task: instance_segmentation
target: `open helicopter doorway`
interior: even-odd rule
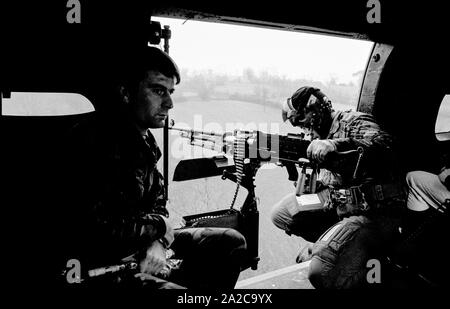
[[[169,118],[174,120],[176,127],[203,131],[230,132],[236,129],[253,130],[274,134],[303,133],[300,129],[282,121],[280,105],[300,87],[307,85],[319,88],[331,98],[335,110],[356,110],[362,82],[373,42],[314,34],[235,25],[158,17],[152,16],[152,20],[171,27],[170,54],[178,64],[181,72],[181,82],[173,95],[174,107],[170,112]],[[236,194],[236,183],[217,177],[202,178],[186,181],[173,181],[174,170],[181,160],[217,156],[222,159],[222,153],[203,147],[194,147],[176,131],[170,130],[169,135],[169,210],[176,225],[181,225],[183,216],[228,208],[236,195],[235,207],[239,208],[245,201],[247,190],[243,188]],[[301,238],[287,235],[275,227],[270,220],[270,210],[275,203],[295,189],[284,168],[271,164],[263,164],[255,177],[255,194],[259,201],[259,235],[258,252],[260,260],[256,270],[247,269],[241,273],[240,280],[295,266],[295,260],[302,242]],[[154,131],[158,144],[163,145],[162,133]],[[232,162],[232,158],[228,158],[227,163]]]

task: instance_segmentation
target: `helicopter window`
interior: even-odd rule
[[[448,140],[450,140],[450,95],[445,95],[441,103],[436,122],[435,127],[435,131],[437,139],[441,141]]]
[[[170,112],[169,118],[174,120],[175,126],[206,131],[224,132],[236,129],[257,130],[274,134],[301,133],[300,129],[282,121],[281,110],[282,103],[300,87],[306,85],[320,88],[332,101],[334,110],[356,110],[361,84],[373,44],[372,42],[345,38],[219,23],[208,23],[198,21],[151,17],[162,25],[169,25],[172,32],[169,52],[181,69],[181,80],[173,96],[174,107]],[[227,208],[232,201],[236,186],[233,182],[216,177],[204,178],[179,182],[172,181],[174,170],[179,160],[217,155],[217,151],[189,145],[187,139],[181,137],[179,132],[171,130],[169,134],[169,210],[174,221],[181,216]],[[271,223],[269,213],[273,205],[295,189],[292,182],[288,180],[286,170],[271,164],[265,164],[259,170],[255,181],[256,193],[260,200],[260,261],[257,271],[247,270],[241,273],[240,279],[246,278],[294,264],[299,248],[299,238],[289,237]],[[241,187],[235,205],[238,209],[246,198],[245,190]],[[162,130],[155,130],[154,134],[159,144],[162,145]]]
[[[2,98],[2,115],[21,116],[52,116],[73,115],[87,113],[95,110],[90,101],[85,97],[79,94],[71,93],[58,93],[24,92],[12,92],[10,98]]]

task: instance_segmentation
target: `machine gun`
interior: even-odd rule
[[[235,130],[231,132],[220,133],[211,131],[204,131],[175,127],[172,119],[169,129],[179,131],[182,137],[188,139],[190,145],[214,150],[223,154],[210,159],[197,159],[199,164],[192,168],[185,168],[183,160],[175,171],[174,180],[188,180],[183,178],[188,175],[192,179],[220,175],[212,171],[216,165],[223,167],[222,161],[227,161],[225,155],[232,155],[236,168],[239,182],[242,177],[244,164],[248,164],[256,170],[262,163],[272,163],[286,167],[289,181],[296,181],[296,195],[302,194],[301,189],[304,185],[306,168],[312,168],[311,177],[316,176],[319,169],[318,165],[306,159],[306,151],[311,141],[304,139],[304,134],[294,134],[288,133],[287,135],[269,134],[259,131]],[[344,166],[352,157],[357,156],[356,164],[351,178],[356,180],[363,151],[362,146],[357,149],[341,152],[330,153],[327,157],[327,163],[321,163],[321,167],[335,170],[339,165]],[[300,167],[302,176],[298,174],[296,166]],[[315,184],[315,178],[312,178],[309,184]],[[226,166],[225,170],[229,171],[232,166]],[[208,160],[214,159],[215,166]],[[310,188],[309,192],[315,192],[314,188]],[[219,173],[227,171],[217,169]]]
[[[294,165],[303,166],[307,161],[298,159],[306,157],[306,151],[310,142],[304,138],[304,134],[290,134],[284,135],[270,134],[259,131],[234,130],[233,132],[227,132],[223,133],[203,131],[174,127],[173,122],[169,129],[179,131],[182,137],[188,139],[190,145],[197,146],[217,151],[225,155],[232,155],[238,172],[242,172],[241,168],[244,163],[275,163],[288,169],[289,180],[296,181],[298,177],[298,172]]]

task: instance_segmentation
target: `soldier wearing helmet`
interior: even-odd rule
[[[330,249],[329,242],[339,241],[342,245],[352,239],[363,239],[353,234],[372,235],[377,228],[377,220],[373,220],[384,206],[395,198],[403,196],[403,189],[395,183],[393,139],[387,132],[383,131],[371,115],[353,111],[334,111],[330,100],[320,89],[308,86],[299,88],[283,105],[282,116],[284,121],[289,120],[292,125],[301,128],[311,136],[311,142],[307,150],[307,159],[319,165],[320,170],[316,192],[320,202],[312,207],[305,203],[301,196],[291,194],[285,197],[272,208],[272,222],[289,235],[294,234],[309,241],[300,251],[297,262],[308,260],[313,257],[311,281],[316,287],[346,287],[357,286],[364,277],[360,270],[367,262],[365,258],[352,260],[359,264],[349,268],[337,266],[342,271],[339,275],[352,284],[341,284],[332,277],[340,272],[325,271],[323,265],[337,265],[338,257],[336,256],[329,261],[330,255],[323,253]],[[353,243],[360,257],[368,257],[363,252],[367,253],[362,244]],[[341,233],[354,235],[346,239],[335,239]],[[353,156],[340,156],[337,154],[347,152],[357,150]],[[323,242],[324,235],[319,236],[326,231],[331,235],[326,236],[327,243]],[[320,246],[312,244],[319,239]],[[379,244],[377,236],[372,238]],[[336,228],[328,229],[333,224]],[[326,261],[320,257],[324,255]]]
[[[311,87],[301,87],[289,98],[287,100],[283,105],[282,115],[283,121],[289,120],[293,126],[299,126],[309,130],[314,129],[316,130],[315,134],[326,134],[332,121],[331,114],[333,111],[331,104],[331,102],[325,94],[320,91],[320,89]]]

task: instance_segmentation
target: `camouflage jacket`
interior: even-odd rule
[[[380,128],[371,115],[359,112],[347,111],[338,111],[335,112],[327,139],[331,140],[335,144],[337,152],[345,152],[351,150],[355,150],[359,147],[363,147],[363,155],[357,173],[357,177],[360,181],[366,179],[370,178],[382,181],[393,178],[394,162],[393,140],[391,136]],[[319,178],[324,185],[331,185],[335,187],[343,187],[355,181],[352,178],[354,173],[357,161],[357,155],[352,157],[334,160],[329,160],[329,162],[325,162],[328,169],[322,169]]]
[[[75,127],[72,142],[77,146],[73,153],[74,161],[72,165],[73,180],[71,185],[75,203],[78,225],[82,224],[82,230],[75,237],[78,241],[78,248],[82,254],[86,253],[90,264],[95,266],[110,263],[116,263],[120,259],[148,246],[153,241],[163,237],[166,233],[165,218],[169,216],[164,197],[163,177],[157,168],[157,162],[161,156],[161,152],[151,132],[147,132],[147,138],[143,137],[131,121],[118,117],[113,121],[96,117],[92,120]]]

